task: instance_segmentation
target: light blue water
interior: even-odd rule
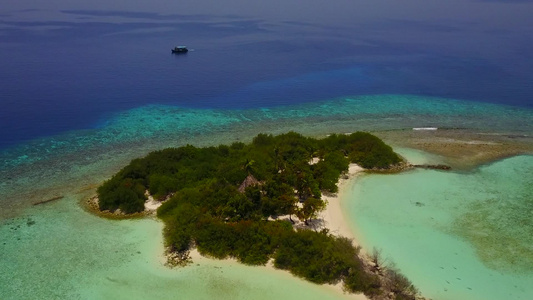
[[[53,299],[238,299],[289,299],[296,294],[307,299],[346,299],[344,295],[331,289],[325,289],[294,277],[286,272],[269,270],[265,268],[249,267],[236,263],[203,259],[185,268],[170,269],[163,266],[160,260],[162,253],[162,223],[150,219],[114,221],[101,219],[82,211],[76,203],[75,197],[70,196],[61,201],[34,209],[30,213],[8,221],[3,221],[0,227],[0,300]]]
[[[172,291],[207,299],[227,285],[240,287],[227,290],[227,299],[247,298],[270,295],[268,291],[275,288],[281,299],[308,290],[311,298],[341,297],[340,295],[320,294],[329,292],[283,276],[274,275],[271,283],[267,280],[271,275],[265,270],[231,266],[223,271],[230,277],[212,275],[210,284],[202,281],[206,274],[213,274],[208,267],[175,273],[146,263],[155,257],[156,250],[145,250],[160,242],[151,239],[160,228],[149,221],[134,221],[114,222],[97,219],[78,208],[77,201],[94,193],[95,187],[131,160],[153,150],[190,143],[200,146],[249,140],[259,132],[279,133],[294,130],[313,136],[319,136],[334,132],[352,132],[358,130],[410,130],[414,127],[466,128],[473,132],[518,135],[527,140],[533,130],[533,111],[498,105],[436,98],[396,95],[352,97],[291,106],[243,110],[217,110],[187,109],[171,106],[153,105],[125,111],[101,122],[99,127],[91,130],[75,131],[36,140],[3,150],[0,154],[0,216],[1,220],[0,283],[0,299],[29,299],[33,295],[41,295],[45,298],[77,298],[86,299],[115,297],[120,290],[120,297],[152,296],[150,286],[159,289],[168,284],[176,287]],[[58,202],[36,206],[30,204],[57,196],[66,196]],[[405,263],[411,266],[417,263],[406,258]],[[445,219],[451,218],[442,211],[440,216]],[[476,261],[474,255],[463,259]],[[402,150],[405,156],[411,155],[408,150]],[[430,287],[422,291],[432,294]],[[519,170],[514,176],[522,176]],[[402,250],[391,247],[394,252]],[[265,283],[259,287],[257,281]],[[428,179],[428,187],[433,180]],[[413,279],[418,284],[415,273]]]
[[[344,202],[352,227],[360,237],[363,247],[367,249],[381,249],[388,262],[393,263],[418,286],[423,295],[436,299],[531,299],[533,295],[533,223],[533,156],[518,156],[493,163],[468,173],[443,172],[428,170],[420,170],[394,175],[364,175],[349,187],[350,192]],[[411,157],[412,153],[404,150],[404,156]],[[420,160],[420,153],[415,153],[414,160]],[[425,161],[435,163],[430,157]]]

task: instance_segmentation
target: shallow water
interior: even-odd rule
[[[290,298],[296,295],[310,299],[344,299],[343,295],[331,289],[325,289],[298,279],[283,271],[273,271],[258,267],[249,267],[232,262],[204,259],[185,268],[170,269],[163,266],[160,260],[162,253],[162,223],[151,219],[112,221],[93,216],[80,209],[74,197],[68,197],[50,205],[35,207],[23,215],[0,224],[0,299],[171,299],[255,299]]]
[[[533,242],[532,233],[533,156],[518,156],[483,166],[471,172],[461,173],[426,170],[417,170],[395,175],[363,175],[348,187],[348,195],[343,203],[352,227],[365,249],[381,249],[387,263],[393,264],[412,280],[424,295],[434,299],[531,299],[533,295],[531,284],[533,277]],[[412,160],[436,163],[432,157],[421,158],[421,152],[404,150],[402,154]]]

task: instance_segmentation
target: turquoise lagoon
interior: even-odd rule
[[[363,175],[346,187],[346,198],[342,202],[353,230],[365,249],[380,249],[386,264],[394,265],[412,280],[425,296],[436,299],[533,299],[533,293],[533,169],[533,156],[518,156],[485,165],[473,171],[460,173],[429,170],[417,170],[395,175]],[[400,153],[416,163],[439,163],[439,157],[424,156],[423,152],[400,148]]]
[[[533,131],[533,112],[529,109],[448,99],[395,95],[349,97],[300,105],[248,110],[224,110],[190,109],[170,106],[152,105],[126,111],[102,120],[94,128],[38,139],[0,151],[0,299],[151,299],[174,297],[181,299],[222,299],[301,298],[314,299],[343,298],[342,294],[304,282],[285,273],[220,261],[203,261],[185,268],[170,270],[161,265],[161,224],[154,220],[109,221],[92,216],[81,209],[78,202],[94,193],[95,187],[131,160],[156,149],[192,144],[203,146],[249,140],[259,132],[278,133],[294,130],[307,135],[322,136],[332,132],[410,130],[414,127],[438,127],[444,130],[462,129],[486,134],[511,135],[529,141]],[[531,156],[521,156],[483,167],[470,173],[446,173],[422,171],[390,176],[365,176],[355,183],[353,194],[357,201],[346,201],[344,205],[362,205],[383,189],[377,182],[392,185],[412,176],[420,176],[424,182],[416,185],[431,191],[430,187],[441,188],[434,194],[479,196],[454,205],[438,200],[419,200],[413,195],[409,203],[393,202],[398,208],[390,211],[415,210],[408,224],[386,224],[398,230],[405,227],[413,229],[396,232],[398,245],[388,241],[389,228],[378,223],[367,223],[355,212],[353,217],[356,232],[366,248],[379,247],[421,288],[423,293],[436,299],[483,299],[495,281],[472,281],[467,273],[457,275],[461,280],[450,278],[451,268],[466,268],[496,279],[502,293],[509,293],[519,299],[532,293],[524,284],[531,276],[531,269],[518,262],[511,263],[501,257],[510,251],[520,251],[517,258],[531,250],[531,241],[522,237],[532,230],[527,213],[531,214],[531,201],[517,204],[512,199],[531,199],[531,191],[519,192],[531,169]],[[485,241],[475,231],[463,229],[492,223],[498,219],[497,227],[479,227],[499,240],[507,237],[509,248],[492,248],[490,253],[477,253]],[[503,202],[481,197],[496,189],[495,183],[514,197]],[[410,236],[420,231],[417,259],[427,258],[421,263],[413,258]],[[407,158],[427,159],[424,153],[401,150]],[[32,203],[58,196],[65,198],[45,205],[32,206]],[[435,267],[436,255],[445,257],[447,264]],[[492,168],[501,168],[508,176],[503,182],[497,172]],[[412,190],[401,184],[406,187],[392,193],[403,199],[401,192]],[[448,280],[452,286],[443,291],[442,280]],[[372,209],[364,208],[361,213],[372,217]],[[516,167],[514,174],[505,166],[510,163]],[[473,214],[482,205],[484,214]],[[434,248],[451,250],[433,253]]]

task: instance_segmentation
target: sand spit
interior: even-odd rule
[[[94,195],[95,196],[90,197],[81,203],[83,208],[92,213],[98,216],[110,219],[131,219],[149,216],[155,216],[158,208],[167,200],[171,197],[171,195],[167,196],[163,201],[156,200],[146,191],[147,200],[145,202],[145,210],[137,213],[127,214],[118,209],[114,211],[104,210],[106,211],[100,211],[98,201],[98,196]]]
[[[340,236],[347,237],[353,239],[356,246],[361,244],[356,240],[345,219],[340,202],[342,198],[343,191],[348,183],[355,177],[366,170],[355,164],[350,164],[349,169],[347,174],[338,181],[338,193],[335,195],[331,195],[323,196],[324,200],[328,201],[328,205],[324,211],[320,213],[320,218],[323,222],[324,227],[329,229],[330,233]]]
[[[160,206],[167,200],[171,197],[169,196],[164,199],[164,201],[155,200],[152,195],[151,196],[147,190],[146,193],[145,193],[148,199],[145,202],[145,212],[150,213],[155,213]]]
[[[494,134],[469,130],[455,129],[431,130],[429,131],[399,130],[392,131],[372,132],[383,140],[388,144],[399,147],[416,149],[439,155],[445,158],[445,163],[455,169],[469,170],[487,163],[517,155],[526,154],[533,154],[533,136],[525,135],[518,135]]]

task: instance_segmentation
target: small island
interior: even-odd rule
[[[306,137],[294,132],[278,135],[258,134],[249,145],[239,142],[216,147],[198,148],[190,145],[156,151],[133,161],[97,189],[98,210],[127,215],[142,213],[148,198],[163,203],[157,210],[157,215],[165,224],[164,233],[167,256],[171,265],[187,265],[190,250],[195,249],[204,256],[220,259],[233,258],[247,265],[264,265],[271,261],[275,268],[286,270],[297,276],[318,284],[342,284],[345,291],[353,293],[364,293],[369,299],[414,299],[419,297],[413,285],[397,271],[383,267],[378,250],[369,257],[364,257],[350,239],[331,234],[326,227],[318,230],[308,224],[328,205],[321,195],[337,193],[339,178],[347,172],[350,164],[356,164],[366,169],[387,171],[400,169],[406,164],[391,148],[374,135],[362,132],[345,135],[334,134],[322,139]],[[305,224],[295,229],[295,218]]]

